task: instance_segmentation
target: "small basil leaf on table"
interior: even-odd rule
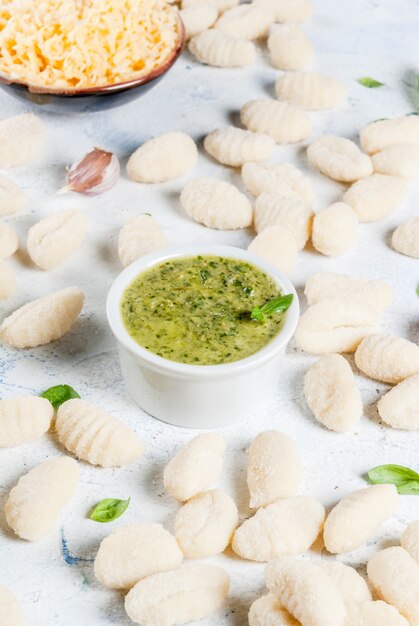
[[[415,471],[407,467],[393,464],[378,466],[370,470],[367,474],[369,482],[373,484],[394,484],[397,488],[399,494],[406,495],[419,495],[419,474]]]
[[[130,497],[126,500],[107,498],[99,502],[91,511],[89,515],[89,518],[97,522],[106,523],[114,520],[120,517],[125,512],[128,507],[130,502]]]
[[[358,79],[358,82],[363,86],[369,88],[377,88],[383,86],[385,86],[385,84],[373,78],[369,77],[363,77]]]
[[[71,386],[63,384],[54,386],[48,389],[41,394],[41,397],[49,400],[55,410],[62,404],[68,400],[74,398],[80,398],[80,396]]]
[[[285,311],[289,308],[292,303],[293,299],[293,294],[288,294],[284,296],[280,296],[269,301],[260,307],[254,307],[251,312],[251,319],[263,323],[265,320],[265,316],[270,316],[276,313]]]

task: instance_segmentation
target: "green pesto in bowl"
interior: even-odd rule
[[[278,286],[268,274],[250,263],[237,259],[206,255],[173,259],[154,266],[138,275],[125,290],[121,302],[121,315],[128,333],[140,346],[163,358],[178,362],[199,365],[213,365],[229,363],[245,358],[261,350],[280,332],[286,313],[281,311],[265,316],[262,322],[251,318],[251,311],[282,295]]]

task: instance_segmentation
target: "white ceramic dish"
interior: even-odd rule
[[[154,417],[171,424],[188,428],[210,428],[224,426],[249,418],[264,408],[272,404],[278,392],[278,386],[285,348],[293,335],[299,318],[299,306],[298,297],[292,283],[272,265],[243,249],[213,244],[200,244],[171,247],[145,256],[134,262],[119,275],[111,287],[107,300],[107,314],[111,329],[118,342],[121,367],[127,390],[137,404]],[[260,351],[244,359],[226,364],[205,366],[179,363],[162,358],[138,345],[125,328],[121,315],[120,304],[124,290],[138,275],[152,266],[174,258],[187,257],[197,255],[212,255],[248,261],[271,276],[283,293],[292,293],[295,299],[287,312],[284,324],[278,335]]]

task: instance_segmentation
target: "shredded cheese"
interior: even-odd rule
[[[177,9],[164,0],[2,0],[0,4],[0,73],[6,76],[34,86],[72,90],[125,82],[147,74],[165,63],[178,43],[180,34]]]

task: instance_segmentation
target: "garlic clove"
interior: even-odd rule
[[[120,166],[119,161],[115,154],[98,148],[95,148],[80,160],[74,163],[69,169],[67,175],[67,186],[61,191],[73,191],[87,195],[99,195],[111,189],[117,183],[120,173]]]

